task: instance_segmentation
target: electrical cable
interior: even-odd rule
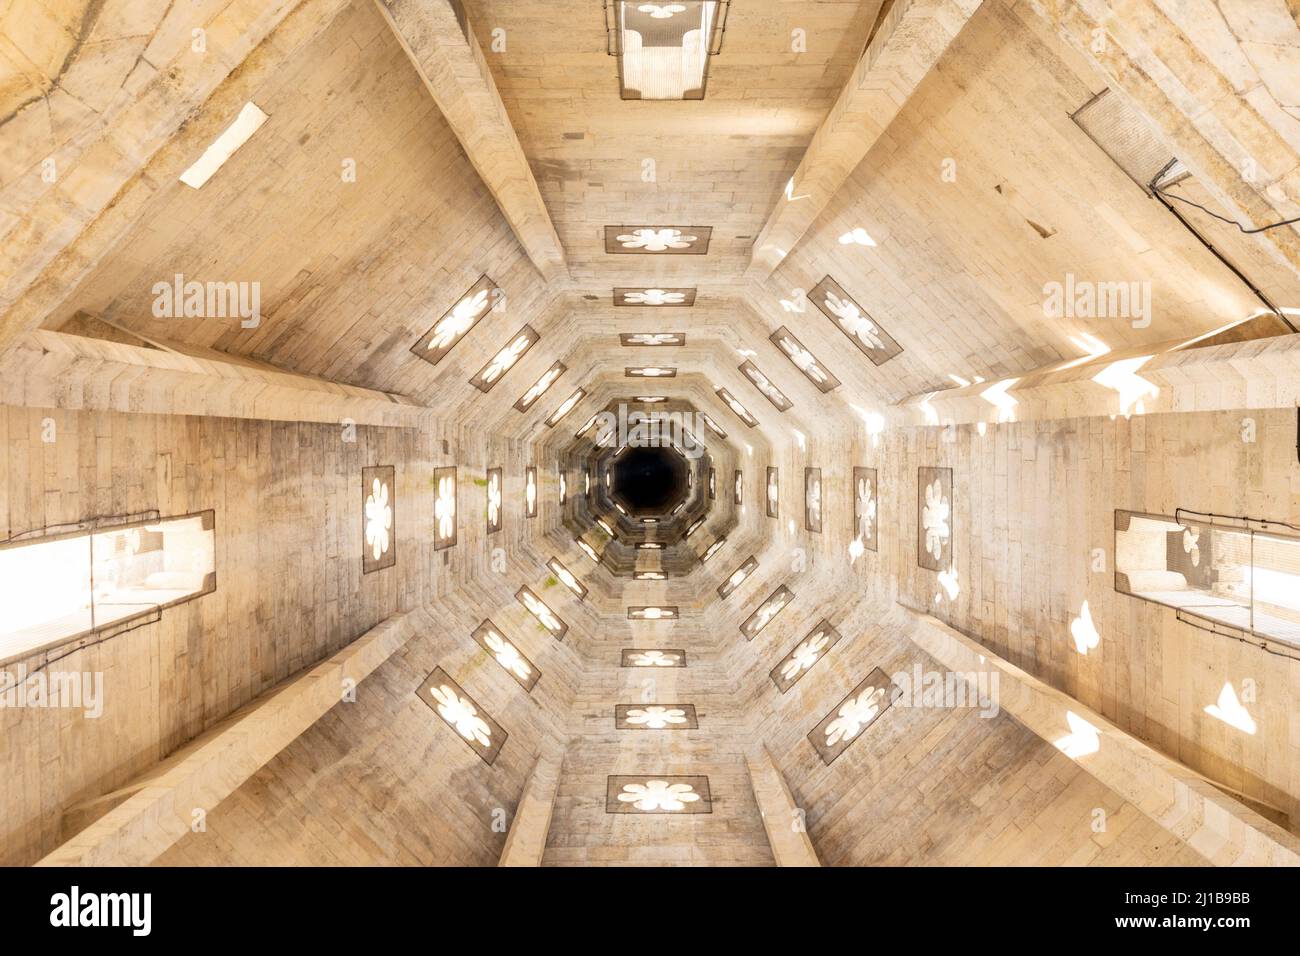
[[[1170,159],[1147,185],[1148,192],[1172,215],[1213,255],[1227,268],[1293,333],[1300,332],[1281,309],[1273,303],[1265,293],[1198,231],[1194,225],[1171,204],[1171,199],[1190,203],[1217,219],[1233,225],[1244,232],[1244,228],[1234,221],[1209,211],[1195,203],[1165,192],[1160,184],[1163,178],[1177,163],[1177,159]],[[1268,226],[1254,232],[1274,227]]]
[[[1247,228],[1230,218],[1221,215],[1189,199],[1167,192],[1158,185],[1153,185],[1153,189],[1164,197],[1195,207],[1215,219],[1234,226],[1244,234],[1251,235],[1261,233],[1278,227],[1300,223],[1300,216],[1255,228]]]
[[[1253,632],[1248,632],[1232,625],[1223,625],[1209,618],[1209,624],[1230,627],[1240,633],[1228,633],[1217,629],[1217,626],[1210,626],[1188,619],[1192,617],[1207,620],[1182,608],[1175,608],[1175,616],[1178,621],[1217,637],[1233,640],[1246,645],[1257,648],[1271,655],[1300,663],[1300,657],[1272,649],[1268,643],[1281,644],[1285,642]],[[1259,643],[1245,636],[1248,633],[1259,639]],[[1170,605],[1158,605],[1166,607]]]

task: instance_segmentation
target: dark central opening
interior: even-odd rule
[[[643,448],[629,448],[618,457],[613,467],[611,492],[632,512],[639,514],[667,513],[685,497],[687,486],[687,466],[681,455],[668,448],[647,447]]]

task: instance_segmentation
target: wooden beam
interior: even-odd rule
[[[747,277],[760,281],[772,275],[901,110],[904,104],[981,5],[981,0],[897,0],[887,10],[843,91],[813,138],[788,185],[755,242]]]
[[[331,658],[266,693],[121,790],[69,810],[65,816],[70,820],[94,817],[105,805],[112,808],[37,864],[44,866],[139,866],[149,864],[192,829],[198,811],[209,812],[339,702],[346,686],[355,687],[403,646],[421,627],[416,615],[406,614],[393,617],[367,632]]]
[[[8,215],[0,216],[0,352],[24,332],[37,329],[137,222],[158,190],[176,179],[235,117],[259,85],[297,51],[318,37],[347,5],[347,0],[277,0],[265,4],[233,3],[221,7],[206,23],[159,22],[153,39],[162,47],[161,33],[173,40],[183,34],[187,42],[171,45],[173,56],[159,64],[141,55],[129,77],[105,78],[124,90],[123,100],[93,118],[91,127],[54,146],[57,174],[53,183],[45,183],[39,168],[16,180],[0,194]],[[208,52],[196,56],[188,41],[192,28],[203,28]],[[28,135],[49,137],[48,131],[40,127]],[[193,16],[180,8],[174,15],[178,20]],[[83,55],[94,57],[97,51],[87,48]]]
[[[545,850],[562,766],[562,755],[543,755],[538,757],[519,800],[498,865],[502,867],[539,867]]]
[[[1060,363],[1015,378],[1001,391],[1016,403],[1007,409],[1016,422],[1140,413],[1198,412],[1295,407],[1300,404],[1300,334],[1287,334],[1189,349],[1185,340],[1105,353],[1089,359]],[[985,382],[913,396],[898,404],[902,414],[895,424],[914,425],[997,423],[999,408],[985,394],[1002,383]],[[1119,386],[1130,391],[1125,406]]]
[[[746,757],[752,787],[777,866],[817,867],[821,865],[804,825],[803,817],[783,776],[773,760],[766,746],[761,743],[747,752]]]
[[[147,414],[172,414],[282,421],[344,423],[398,427],[420,427],[428,423],[433,411],[405,397],[284,371],[263,363],[197,347],[157,343],[160,347],[146,347],[40,329],[20,336],[12,349],[0,356],[0,404],[34,407],[117,411]]]
[[[491,192],[529,258],[547,281],[568,278],[564,252],[527,160],[495,84],[489,66],[459,3],[448,0],[375,0],[378,7],[465,150],[470,161]]]
[[[1077,756],[1065,751],[1082,768],[1215,865],[1300,866],[1300,839],[1232,798],[1198,774],[1123,731],[1086,706],[992,653],[989,649],[930,616],[900,607],[910,639],[939,663],[959,675],[975,694],[977,686],[990,687],[1001,710],[1043,739],[1055,745],[1073,733],[1067,714],[1087,722],[1096,734],[1096,747],[1085,746]]]

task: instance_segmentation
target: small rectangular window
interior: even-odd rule
[[[215,514],[209,511],[191,515],[131,522],[0,544],[0,605],[5,609],[0,621],[0,661],[10,661],[111,628],[215,590]]]
[[[1300,529],[1247,519],[1221,517],[1180,512],[1177,518],[1116,510],[1115,517],[1116,590],[1240,632],[1300,647]]]

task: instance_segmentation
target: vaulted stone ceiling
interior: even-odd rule
[[[1300,680],[1295,647],[1230,641],[1117,587],[1116,513],[1248,515],[1300,525],[1295,426],[1300,247],[1294,227],[1241,232],[1294,216],[1300,188],[1300,106],[1293,87],[1300,26],[1282,0],[1182,4],[981,0],[732,3],[701,101],[623,101],[600,4],[570,0],[283,0],[257,11],[215,3],[17,3],[8,6],[0,48],[0,327],[2,522],[14,543],[87,522],[214,512],[216,589],[127,630],[10,654],[5,663],[108,674],[105,714],[5,709],[5,813],[0,862],[936,864],[1300,862],[1300,738],[1291,717]],[[618,512],[601,474],[649,394],[698,440],[684,509],[648,527]],[[173,281],[253,286],[256,316],[165,315],[157,302]],[[871,696],[902,675],[980,675],[975,699],[910,706]],[[200,189],[178,179],[250,101],[270,117]],[[711,229],[707,254],[671,256],[606,242],[606,227]],[[370,469],[391,467],[390,564],[368,567]],[[1135,143],[1188,169],[1159,194],[1120,165]],[[667,777],[710,799],[651,815],[625,796]],[[487,746],[437,708],[445,687],[492,721]],[[475,288],[490,300],[442,353],[428,342]],[[1249,681],[1250,734],[1205,710]],[[1102,94],[1121,104],[1114,126],[1089,131],[1072,116]],[[615,290],[692,289],[691,304],[620,304]],[[1101,289],[1090,306],[1049,312],[1052,283]],[[611,437],[580,426],[604,410],[617,424]],[[645,332],[685,336],[664,346],[622,341]],[[484,378],[514,340],[527,348]]]

